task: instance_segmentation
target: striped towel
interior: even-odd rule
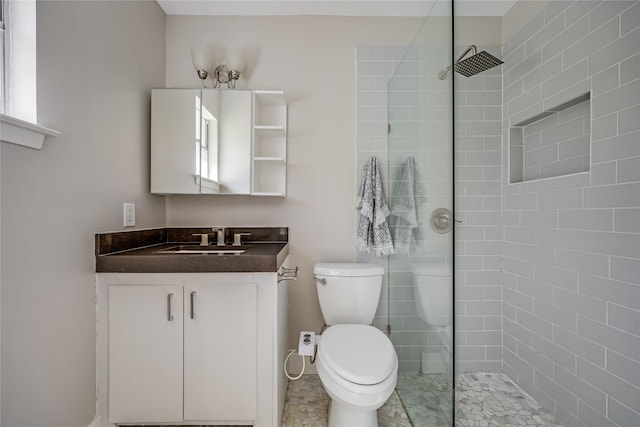
[[[419,222],[421,209],[427,200],[424,184],[420,173],[416,165],[414,157],[409,157],[400,173],[393,197],[394,205],[391,212],[391,222],[394,235],[394,242],[397,254],[402,255],[408,255],[412,247],[412,242],[418,245],[424,242],[424,237]]]
[[[371,157],[364,166],[362,180],[357,198],[357,207],[360,213],[359,223],[356,242],[358,250],[364,253],[372,254],[378,256],[390,255],[394,253],[394,249],[390,231],[387,221],[390,212],[384,194],[381,176],[375,157]]]

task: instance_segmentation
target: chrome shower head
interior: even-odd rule
[[[470,45],[456,61],[453,67],[455,71],[467,77],[469,77],[499,65],[504,62],[485,51],[478,53],[475,45]],[[451,66],[438,72],[438,77],[441,81],[445,79],[451,67]],[[473,51],[473,55],[467,59],[461,60],[468,52]]]

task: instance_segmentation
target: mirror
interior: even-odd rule
[[[249,194],[251,178],[252,92],[245,90],[199,89],[153,89],[152,93],[151,146],[151,193],[158,194]]]

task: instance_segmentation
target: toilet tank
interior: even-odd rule
[[[452,324],[453,300],[453,287],[451,265],[444,262],[437,262],[432,262],[422,263],[413,265],[413,273],[414,299],[416,311],[419,317],[431,326],[447,326]]]
[[[380,297],[384,269],[374,264],[358,263],[322,263],[314,265],[314,273],[320,306],[326,325],[345,324],[372,324]]]

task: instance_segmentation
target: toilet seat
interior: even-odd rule
[[[397,357],[391,341],[383,332],[373,326],[357,324],[341,324],[330,327],[322,334],[317,356],[322,359],[327,369],[347,382],[357,385],[369,386],[381,383],[387,379],[397,368]]]

